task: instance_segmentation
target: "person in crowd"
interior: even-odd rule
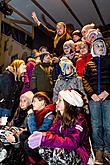
[[[82,40],[86,41],[86,36],[87,34],[90,29],[94,29],[95,28],[95,24],[93,23],[89,24],[86,24],[85,27],[84,25],[81,31],[82,36]]]
[[[66,57],[62,57],[59,64],[61,68],[61,73],[55,84],[53,91],[53,101],[55,104],[58,98],[58,95],[61,90],[71,88],[75,89],[79,89],[84,95],[85,93],[83,87],[82,81],[80,77],[77,76],[75,67],[74,67],[72,62]]]
[[[28,113],[27,113],[31,108],[32,110],[32,102],[34,95],[31,91],[28,91],[24,93],[20,96],[20,100],[18,109],[17,109],[13,118],[12,121],[7,124],[8,125],[7,130],[9,130],[13,132],[13,136],[11,133],[11,135],[7,135],[6,137],[9,142],[11,143],[15,141],[15,137],[19,137],[22,142],[24,138],[25,140],[30,134],[29,130],[27,126],[27,119]],[[20,135],[22,135],[21,138],[20,137]]]
[[[24,74],[26,71],[26,66],[23,60],[17,60],[19,59],[15,60],[6,68],[6,69],[3,73],[0,79],[1,79],[0,82],[0,117],[3,116],[12,116],[13,112],[15,112],[16,107],[18,107],[20,94],[21,92],[23,80]]]
[[[76,63],[76,70],[78,75],[82,77],[85,69],[86,64],[91,60],[92,56],[89,52],[89,47],[90,45],[85,41],[81,41],[80,48],[80,56],[77,60]]]
[[[110,103],[110,58],[106,53],[106,45],[104,40],[102,39],[104,38],[98,38],[92,43],[91,48],[91,53],[93,58],[92,58],[90,62],[87,63],[83,77],[83,85],[88,97],[90,110],[91,117],[92,133],[92,142],[93,148],[95,152],[95,164],[103,164],[104,158],[110,163],[110,126],[109,128],[110,122],[110,109],[109,111]]]
[[[74,43],[79,42],[77,41],[81,41],[82,37],[81,31],[80,30],[76,30],[72,32],[72,39]]]
[[[45,46],[41,46],[39,49],[39,53],[43,53],[48,52],[48,48]]]
[[[64,164],[71,165],[69,164],[76,165],[86,165],[88,161],[90,153],[89,136],[89,130],[87,126],[87,122],[84,116],[80,113],[80,109],[84,108],[83,107],[83,100],[81,95],[75,90],[63,90],[59,92],[59,94],[58,99],[56,104],[57,114],[57,115],[52,125],[48,131],[46,132],[41,132],[37,131],[31,135],[28,139],[27,143],[25,145],[25,149],[26,159],[28,163],[37,164],[40,160],[40,165],[43,164],[47,165],[48,164],[52,165],[59,164],[66,165]]]
[[[52,124],[53,118],[54,120],[55,108],[54,104],[52,104],[49,97],[48,96],[46,92],[38,92],[34,95],[33,100],[33,104],[32,102],[33,108],[28,111],[28,127],[31,134],[35,131],[45,131],[49,129],[51,124]]]
[[[38,25],[38,27],[48,35],[54,39],[54,48],[53,53],[55,53],[58,58],[63,52],[63,45],[65,41],[71,39],[71,36],[67,33],[66,28],[66,24],[63,22],[58,22],[56,26],[56,31],[55,31],[51,29],[49,29],[40,22],[37,17],[35,12],[32,12],[32,17],[37,25]]]
[[[33,70],[32,75],[32,89],[35,94],[37,91],[41,91],[49,93],[52,98],[53,85],[54,83],[54,67],[52,65],[52,58],[50,53],[48,52],[40,54],[40,57],[41,63],[37,64]]]
[[[90,44],[97,38],[103,37],[102,34],[99,29],[95,27],[95,24],[91,23],[92,24],[88,24],[83,27],[81,33],[82,31],[82,37],[83,35],[82,40],[85,41]]]
[[[63,46],[63,50],[64,52],[63,56],[65,56],[70,60],[72,61],[74,66],[76,66],[76,62],[77,58],[75,51],[75,48],[73,40],[69,40],[65,42]]]
[[[34,59],[36,56],[33,58],[28,58],[26,66],[26,73],[24,75],[24,80],[23,87],[21,92],[22,94],[28,91],[32,91],[32,79],[31,81],[32,77],[32,72],[36,64],[36,60]]]

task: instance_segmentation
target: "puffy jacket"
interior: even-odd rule
[[[81,114],[79,114],[75,123],[75,124],[68,128],[64,129],[62,129],[61,124],[62,126],[62,121],[60,120],[56,122],[53,122],[52,126],[51,127],[48,132],[43,133],[42,141],[41,144],[43,147],[58,148],[63,148],[69,150],[74,150],[78,153],[79,153],[83,161],[84,165],[86,165],[89,158],[90,151],[89,138],[89,131],[87,125],[87,123],[83,115]]]

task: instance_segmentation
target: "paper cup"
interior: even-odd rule
[[[3,117],[3,115],[0,119],[0,125],[5,126],[7,122],[8,117]]]

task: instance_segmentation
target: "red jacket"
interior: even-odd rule
[[[91,60],[92,56],[90,53],[86,53],[88,54],[82,55],[80,57],[76,62],[76,70],[78,75],[82,77],[85,70],[86,64]]]

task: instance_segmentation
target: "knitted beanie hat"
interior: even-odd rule
[[[26,92],[20,96],[20,99],[25,98],[28,100],[30,106],[32,104],[32,100],[34,96],[34,94],[30,91],[28,91]]]
[[[59,95],[67,102],[71,105],[78,107],[82,107],[84,103],[82,97],[81,96],[77,91],[73,90],[63,90],[59,92]]]
[[[67,41],[63,44],[63,48],[68,48],[68,47],[72,49],[74,49],[74,44],[73,40],[69,40]]]
[[[49,99],[47,92],[44,92],[43,91],[35,93],[34,98],[37,97],[44,97],[48,105],[49,104],[51,103],[50,97]]]
[[[74,68],[73,63],[70,61],[72,60],[70,60],[66,57],[65,56],[61,58],[59,63],[61,70],[62,74],[65,75],[66,73],[65,72],[66,68],[71,66],[74,70]]]
[[[76,30],[72,32],[72,36],[76,35],[80,37],[82,37],[81,31],[80,30]]]

